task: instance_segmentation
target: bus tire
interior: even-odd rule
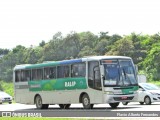
[[[122,102],[123,105],[126,105],[130,102]]]
[[[90,99],[88,95],[86,94],[85,93],[82,97],[82,102],[84,109],[92,109],[94,104],[90,104]]]
[[[138,102],[142,105],[145,103],[143,102]]]
[[[117,108],[117,107],[119,104],[119,102],[115,103],[110,103],[108,104],[112,107],[110,108]]]
[[[59,104],[59,107],[62,109],[69,109],[69,108],[71,104]]]
[[[40,95],[37,95],[35,99],[35,102],[37,109],[47,109],[49,105],[50,104],[42,104],[42,99]]]

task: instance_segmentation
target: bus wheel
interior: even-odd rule
[[[36,95],[35,101],[36,107],[39,109],[47,109],[49,105],[50,104],[42,104],[42,98],[38,95],[37,97]]]
[[[86,94],[84,94],[82,98],[82,103],[84,108],[87,109],[92,109],[93,108],[93,104],[90,104],[90,100],[88,95]]]
[[[62,109],[69,109],[69,108],[71,104],[59,104],[59,107]]]
[[[123,105],[127,105],[129,103],[127,102],[122,102]]]
[[[145,103],[143,102],[138,102],[142,105]]]
[[[109,105],[113,108],[117,108],[117,107],[119,104],[119,102],[115,103],[109,103]]]

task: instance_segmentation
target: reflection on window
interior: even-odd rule
[[[119,80],[119,69],[117,68],[119,68],[117,64],[106,64],[104,65],[105,69],[105,74],[106,72],[105,76],[106,80],[105,78],[105,84],[108,85],[116,85],[118,80]]]
[[[134,69],[132,62],[129,60],[105,60],[105,63],[103,59],[102,63],[103,61],[105,76],[104,85],[121,85],[119,86],[126,85],[130,85],[137,84],[137,82]]]
[[[20,70],[22,71],[18,70],[20,71],[15,71],[15,81],[18,82],[24,82],[32,80],[31,79],[31,70]]]
[[[56,77],[56,72],[57,74],[56,70],[56,67],[46,67],[48,68],[44,68],[44,79],[55,79]]]
[[[15,82],[20,82],[21,80],[21,71],[15,71]]]
[[[57,78],[65,78],[70,77],[70,67],[68,66],[58,66],[57,71]]]
[[[41,80],[42,79],[42,75],[43,75],[42,69],[37,69],[37,80]]]
[[[49,78],[51,79],[56,78],[56,67],[53,67],[49,68]]]
[[[76,64],[72,65],[72,77],[85,77],[86,73],[85,75],[86,71],[86,67],[84,63],[79,63],[81,64]]]
[[[122,78],[120,79],[123,79],[125,85],[134,84],[136,84],[137,83],[136,78],[134,73],[134,69],[132,64],[131,61],[124,60],[120,60],[120,64],[121,68]]]
[[[21,70],[21,81],[25,81],[25,70]]]
[[[33,69],[32,72],[32,80],[39,80],[43,79],[43,70],[41,69]]]
[[[37,73],[36,69],[33,69],[32,72],[32,80],[36,80],[36,73]]]
[[[100,64],[96,61],[92,61],[88,62],[88,84],[90,88],[94,88],[95,87],[94,83],[95,84],[94,80],[95,78],[94,68],[98,66]],[[98,77],[98,76],[97,75],[97,77]]]
[[[30,81],[31,79],[31,70],[25,70],[25,81]]]

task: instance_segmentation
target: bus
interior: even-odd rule
[[[68,60],[56,61],[50,61],[38,64],[33,64],[15,65],[13,72],[13,77],[15,97],[15,102],[25,104],[35,104],[37,109],[48,109],[49,105],[53,105],[58,104],[60,108],[64,109],[68,109],[71,104],[82,104],[84,109],[92,109],[94,104],[109,104],[112,108],[116,108],[120,102],[130,102],[134,97],[138,89],[137,76],[136,70],[133,62],[130,57],[122,56],[92,56],[88,57],[81,58]]]

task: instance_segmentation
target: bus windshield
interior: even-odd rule
[[[133,85],[137,84],[137,83],[134,67],[132,62],[130,61],[132,60],[103,60],[102,63],[104,66],[105,79],[104,80],[104,86],[126,86]]]

